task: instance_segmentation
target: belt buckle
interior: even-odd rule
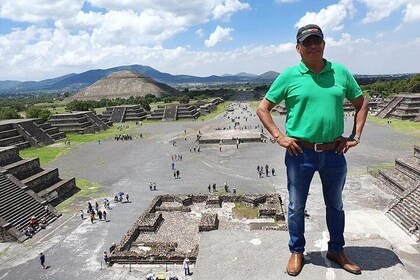
[[[323,150],[318,150],[318,145],[321,145],[325,143],[314,143],[314,151],[319,152],[323,152]]]

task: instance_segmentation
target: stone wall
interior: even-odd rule
[[[199,226],[199,232],[208,231],[217,230],[219,225],[219,220],[217,214],[204,213],[201,218]]]
[[[161,211],[191,211],[189,206],[195,203],[204,203],[211,206],[214,204],[218,206],[226,202],[240,202],[248,205],[251,207],[259,207],[259,213],[260,217],[270,217],[279,221],[284,219],[284,215],[280,196],[275,194],[240,194],[240,195],[228,193],[221,195],[206,194],[178,195],[168,194],[155,197],[140,217],[127,232],[123,238],[110,255],[109,259],[111,265],[115,263],[124,264],[169,264],[177,263],[181,264],[184,258],[188,257],[191,262],[195,262],[199,248],[197,244],[192,251],[186,252],[178,252],[176,243],[163,240],[160,242],[135,242],[142,232],[158,232],[161,225],[164,221]],[[219,219],[217,214],[207,213],[202,213],[201,219],[198,228],[198,232],[217,230],[219,226]],[[147,247],[149,250],[143,250],[139,247]],[[174,203],[174,205],[165,205],[165,203]],[[278,226],[274,229],[278,230]]]

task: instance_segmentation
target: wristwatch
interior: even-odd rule
[[[353,134],[349,136],[349,139],[351,139],[355,141],[359,144],[361,141],[360,142],[360,137],[356,135],[353,135]]]

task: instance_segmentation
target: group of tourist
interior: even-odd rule
[[[180,179],[180,171],[178,169],[174,169],[176,170],[173,170],[173,173],[174,179]]]
[[[45,229],[47,226],[47,221],[45,217],[42,217],[38,222],[38,218],[37,220],[36,216],[31,216],[31,217],[29,221],[29,225],[23,230],[23,234],[31,239],[33,236],[37,231],[38,230]]]
[[[196,146],[198,147],[192,147],[194,148],[190,147],[189,150],[191,152],[196,152],[200,153],[201,151],[201,150],[200,146]]]
[[[129,199],[129,195],[128,193],[120,192],[118,193],[114,193],[114,202],[118,202],[123,203],[124,201],[124,194],[125,196],[125,202],[130,202]],[[109,206],[109,202],[105,197],[104,202],[104,206],[105,204],[105,200],[108,201],[108,208]]]
[[[217,188],[216,183],[211,184],[210,182],[207,188],[209,193],[217,192]],[[226,181],[225,183],[224,181],[223,187],[226,193],[230,192],[229,186]],[[235,195],[237,191],[237,190],[235,186],[232,187],[232,191]]]
[[[125,141],[132,140],[132,136],[128,134],[123,134],[119,135],[115,135],[114,139],[117,141]]]
[[[172,161],[181,161],[183,158],[182,154],[173,154],[171,158],[172,158]]]
[[[270,169],[268,164],[264,165],[266,166],[257,166],[257,172],[259,176],[259,178],[263,178],[263,174],[265,173],[265,176],[268,177],[269,177],[270,172],[272,176],[275,176],[275,169],[273,168]]]
[[[149,187],[150,191],[156,191],[157,190],[156,183],[157,182],[149,182]]]
[[[95,202],[95,209],[93,209],[91,202],[88,202],[88,208],[86,212],[92,224],[93,224],[96,216],[99,220],[103,220],[107,222],[107,213],[105,209],[103,211],[99,210],[99,206],[98,202]],[[82,220],[85,219],[83,210],[80,210],[80,216]]]

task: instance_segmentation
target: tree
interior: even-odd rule
[[[164,103],[170,103],[174,101],[174,98],[169,96],[167,96],[162,99]]]
[[[38,107],[32,106],[33,107],[29,107],[26,111],[26,117],[29,118],[39,118],[43,120],[43,121],[47,121],[51,114],[51,113],[49,110]]]
[[[20,119],[21,117],[16,110],[15,110],[11,108],[4,107],[0,108],[0,119],[4,120],[9,119]]]
[[[178,97],[177,100],[179,103],[184,104],[188,104],[190,100],[190,99],[187,95],[183,95],[183,96]]]

